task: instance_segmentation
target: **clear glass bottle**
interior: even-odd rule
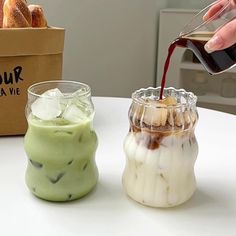
[[[70,201],[81,197],[85,195],[96,185],[98,177],[98,172],[95,160],[95,154],[97,147],[97,136],[93,129],[92,125],[94,114],[94,108],[91,99],[91,92],[89,86],[78,82],[68,81],[49,81],[32,85],[28,90],[28,101],[26,109],[26,115],[28,123],[28,129],[24,141],[25,150],[28,157],[28,164],[26,172],[26,183],[31,192],[35,195],[43,199],[51,201]]]
[[[128,134],[124,142],[124,149],[126,156],[126,166],[123,175],[123,185],[127,195],[136,201],[144,205],[155,207],[172,207],[180,204],[188,200],[192,195],[196,188],[196,184],[194,170],[194,166],[198,152],[198,146],[194,131],[198,118],[196,103],[197,99],[195,95],[182,89],[166,88],[164,92],[165,99],[158,103],[160,88],[149,88],[138,90],[132,94],[132,103],[129,111],[130,129]]]

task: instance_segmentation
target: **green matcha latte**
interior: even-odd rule
[[[43,199],[51,201],[68,201],[80,198],[90,192],[97,183],[98,176],[98,172],[95,161],[95,154],[97,147],[97,137],[92,127],[94,113],[94,109],[91,100],[90,88],[86,85],[81,83],[69,81],[50,81],[37,84],[30,87],[28,91],[28,102],[26,112],[28,123],[28,129],[24,141],[25,150],[28,157],[28,164],[26,172],[26,183],[31,192],[35,195]]]

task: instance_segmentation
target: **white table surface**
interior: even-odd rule
[[[221,235],[236,236],[236,116],[224,113],[198,108],[200,119],[196,130],[196,134],[199,144],[200,151],[195,169],[197,178],[198,188],[192,199],[179,207],[168,209],[158,209],[145,207],[129,199],[125,194],[122,188],[121,179],[125,163],[125,158],[122,145],[125,137],[128,132],[128,118],[127,114],[131,99],[93,97],[96,110],[94,125],[98,135],[99,143],[96,159],[100,175],[98,184],[95,190],[80,200],[68,203],[53,203],[41,200],[33,196],[28,190],[24,181],[24,177],[27,161],[26,155],[23,148],[23,137],[0,137],[0,236],[17,235],[32,235],[69,236],[73,235],[80,236],[105,236],[131,235],[190,236]]]

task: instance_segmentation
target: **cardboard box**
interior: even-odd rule
[[[38,82],[50,80],[60,80],[62,77],[62,73],[63,55],[65,30],[60,28],[28,28],[24,29],[0,29],[0,109],[0,136],[7,135],[20,135],[25,134],[27,127],[27,123],[25,115],[25,108],[27,101],[27,90],[30,85]]]

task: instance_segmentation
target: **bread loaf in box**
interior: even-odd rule
[[[3,28],[20,28],[31,27],[32,25],[32,17],[26,1],[27,0],[5,0],[5,2],[3,6]]]
[[[0,0],[0,27],[7,28],[16,28],[37,27],[47,27],[47,21],[44,15],[44,13],[43,8],[39,5],[28,5],[26,0]]]
[[[42,7],[39,5],[29,5],[28,7],[31,13],[32,19],[32,27],[47,27],[47,22],[45,17],[44,14]]]
[[[0,0],[0,28],[2,28],[3,22],[3,5],[5,0]]]

